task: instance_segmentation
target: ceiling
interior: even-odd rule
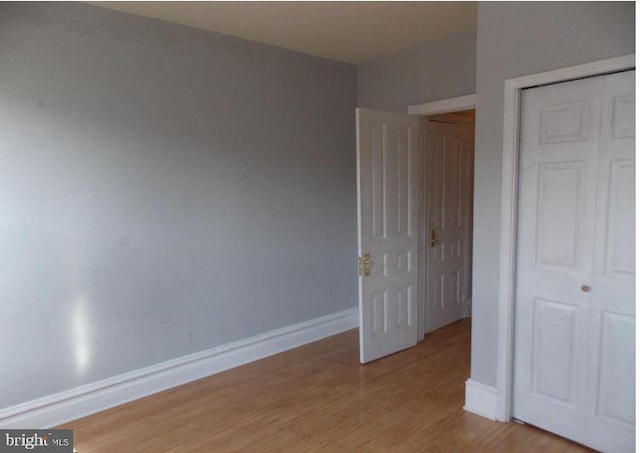
[[[88,2],[97,6],[177,23],[276,46],[309,54],[355,64],[382,57],[403,49],[446,36],[475,29],[477,6],[476,2],[313,2],[309,1],[273,2],[181,2],[177,1],[123,2]]]

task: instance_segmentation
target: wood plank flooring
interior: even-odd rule
[[[341,452],[533,452],[573,452],[590,450],[569,441],[529,426],[493,422],[463,410],[465,381],[469,375],[470,351],[470,322],[466,319],[428,335],[427,340],[413,348],[364,366],[358,363],[358,334],[354,330],[176,388],[61,426],[74,430],[75,448],[79,453],[206,452],[293,452],[316,451]]]

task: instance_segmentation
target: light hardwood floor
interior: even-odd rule
[[[130,403],[62,426],[74,430],[75,448],[79,453],[100,452],[105,453],[255,451],[301,451],[360,452],[375,451],[424,452],[562,452],[589,451],[577,444],[529,426],[493,422],[463,410],[465,381],[469,375],[470,349],[470,324],[468,320],[453,324],[428,335],[427,339],[416,347],[364,366],[358,364],[358,335],[354,330]]]

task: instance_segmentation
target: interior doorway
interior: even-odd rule
[[[425,156],[422,172],[424,181],[423,208],[421,230],[425,238],[421,245],[422,263],[419,270],[422,275],[423,289],[420,301],[422,318],[418,334],[421,341],[427,333],[464,318],[471,316],[471,276],[473,201],[473,157],[475,130],[475,108],[425,116]]]

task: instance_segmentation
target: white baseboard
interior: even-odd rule
[[[80,418],[180,385],[266,357],[354,328],[358,326],[358,309],[354,308],[282,328],[259,335],[168,361],[34,400],[0,410],[0,429],[47,429]]]
[[[475,414],[494,420],[496,419],[496,402],[497,388],[490,386],[469,379],[466,381],[465,392],[465,404],[464,409]]]

